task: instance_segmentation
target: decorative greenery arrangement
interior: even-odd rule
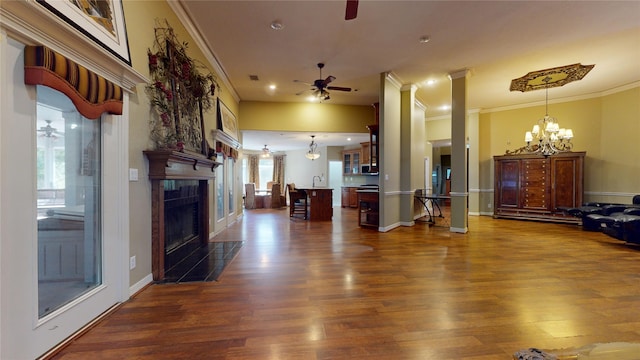
[[[164,149],[175,149],[181,151],[186,149],[207,155],[208,149],[204,135],[203,114],[215,105],[214,94],[219,86],[214,75],[209,72],[207,68],[187,55],[188,43],[179,41],[171,27],[165,19],[164,27],[155,27],[155,41],[152,49],[148,49],[148,58],[151,81],[145,88],[157,116],[152,117],[150,124],[151,128],[151,138],[157,148]]]

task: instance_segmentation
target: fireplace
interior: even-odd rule
[[[165,151],[148,151],[144,152],[149,161],[149,177],[152,183],[152,273],[155,281],[164,281],[166,272],[195,250],[208,242],[209,226],[209,201],[208,184],[209,180],[214,178],[214,169],[221,164],[200,155],[167,150]]]
[[[206,239],[207,234],[200,234],[200,222],[205,220],[200,218],[200,193],[199,186],[200,181],[196,180],[164,180],[164,207],[165,261],[164,267],[166,272],[199,247],[205,241],[201,241],[201,237]]]

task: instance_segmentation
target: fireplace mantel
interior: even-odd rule
[[[148,150],[143,152],[149,161],[149,179],[154,180],[205,180],[213,178],[215,173],[214,171],[217,166],[221,165],[221,163],[208,159],[202,155],[176,151],[168,150]]]
[[[165,180],[198,180],[200,184],[199,189],[199,225],[200,243],[204,245],[208,242],[209,226],[209,202],[208,181],[215,178],[215,168],[222,164],[207,158],[202,155],[168,150],[151,150],[143,152],[149,161],[149,178],[152,184],[152,273],[155,281],[163,281],[165,277],[165,196]]]

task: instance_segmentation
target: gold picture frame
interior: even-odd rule
[[[36,0],[36,2],[44,7],[86,36],[91,40],[103,47],[131,67],[131,61],[123,9],[122,4],[122,0]]]
[[[218,98],[218,128],[228,135],[232,137],[233,139],[238,140],[238,129],[237,120],[235,116],[227,106]]]

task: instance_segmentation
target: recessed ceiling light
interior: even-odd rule
[[[419,40],[419,42],[425,44],[423,43],[428,43],[430,41],[430,37],[425,35],[426,36],[422,36]]]
[[[347,139],[347,141],[351,141],[352,140],[349,136]]]
[[[274,90],[276,89],[276,85],[274,84],[270,84],[269,87],[270,90]]]
[[[431,79],[426,81],[426,85],[431,86],[435,84],[436,82],[435,80]]]
[[[270,25],[270,28],[277,31],[283,29],[284,27],[284,26],[281,22],[276,20],[277,21],[273,21]]]
[[[450,105],[443,105],[439,108],[442,110],[449,110],[451,108]]]

